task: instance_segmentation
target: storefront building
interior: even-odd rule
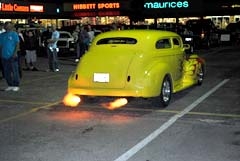
[[[63,11],[67,17],[71,19],[72,20],[65,20],[65,21],[64,25],[68,24],[81,23],[85,24],[87,23],[91,24],[96,25],[110,24],[115,22],[118,23],[128,24],[130,23],[129,16],[129,11],[132,9],[129,7],[130,1],[123,0],[117,1],[107,1],[109,2],[102,1],[98,1],[94,0],[96,1],[91,1],[88,3],[73,2],[69,3],[63,3]]]
[[[225,28],[228,23],[233,22],[238,22],[240,15],[240,3],[236,0],[230,0],[227,2],[223,0],[213,0],[209,1],[205,0],[134,0],[128,1],[124,0],[114,1],[108,1],[107,3],[103,1],[95,1],[97,0],[86,3],[78,3],[80,2],[64,3],[63,6],[63,11],[71,20],[66,20],[64,25],[78,23],[103,24],[115,23],[134,24],[156,24],[164,22],[180,23],[184,23],[190,19],[204,18],[208,18],[212,19],[217,26],[221,28]]]
[[[37,23],[39,22],[44,26],[53,24],[57,24],[59,27],[73,25],[79,23],[97,25],[102,25],[114,23],[127,24],[125,25],[134,24],[136,25],[141,24],[156,24],[164,22],[185,23],[188,19],[203,18],[209,18],[213,20],[215,24],[222,28],[224,28],[228,23],[240,21],[240,4],[239,0],[228,0],[227,2],[224,0],[107,0],[95,0],[81,1],[71,0],[67,2],[66,1],[60,4],[50,3],[35,2],[31,2],[31,0],[15,1],[0,0],[0,21],[10,20],[16,23],[26,23],[33,22]]]
[[[0,20],[1,22],[10,21],[17,24],[29,24],[34,23],[39,25],[52,24],[56,24],[56,18],[57,18],[59,14],[57,10],[59,7],[59,5],[51,3],[32,2],[22,1],[13,1],[1,0],[0,3]]]

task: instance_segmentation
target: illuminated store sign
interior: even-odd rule
[[[92,12],[88,11],[90,12],[75,12],[73,13],[74,17],[88,17],[103,16],[119,16],[120,14],[120,12],[118,11],[106,11]]]
[[[44,10],[43,5],[20,5],[16,3],[10,4],[12,3],[0,3],[0,11],[17,12],[44,12]]]
[[[167,2],[169,1],[163,2],[158,2],[154,1],[156,2],[148,2],[144,3],[144,8],[149,9],[169,9],[173,8],[172,9],[176,8],[180,9],[181,8],[188,8],[189,6],[189,2],[187,1],[177,1]]]
[[[84,3],[82,4],[73,4],[72,6],[73,10],[88,10],[103,9],[116,9],[120,8],[120,3]]]
[[[42,5],[30,5],[30,12],[44,12],[44,10]]]

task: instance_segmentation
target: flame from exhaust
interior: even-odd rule
[[[125,98],[120,98],[118,99],[117,99],[109,103],[102,104],[104,107],[110,110],[114,110],[122,107],[128,103],[128,100]]]
[[[70,93],[66,94],[63,100],[63,102],[65,106],[74,107],[79,106],[77,105],[81,102],[81,98],[80,97]]]

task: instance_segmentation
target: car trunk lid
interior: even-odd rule
[[[135,53],[133,50],[126,50],[126,48],[118,47],[118,45],[111,45],[111,47],[110,48],[100,47],[96,50],[88,52],[90,53],[85,54],[78,66],[78,73],[79,79],[78,79],[80,87],[95,88],[124,88],[125,85],[127,81],[128,74],[128,70]]]

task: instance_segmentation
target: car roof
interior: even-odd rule
[[[105,32],[99,35],[97,39],[99,40],[99,39],[111,37],[129,37],[139,39],[155,39],[161,37],[173,37],[180,36],[177,33],[169,31],[158,30],[148,29],[131,29],[127,30],[116,30]]]
[[[71,33],[67,31],[60,30],[57,32],[62,33],[70,33],[71,35]]]

